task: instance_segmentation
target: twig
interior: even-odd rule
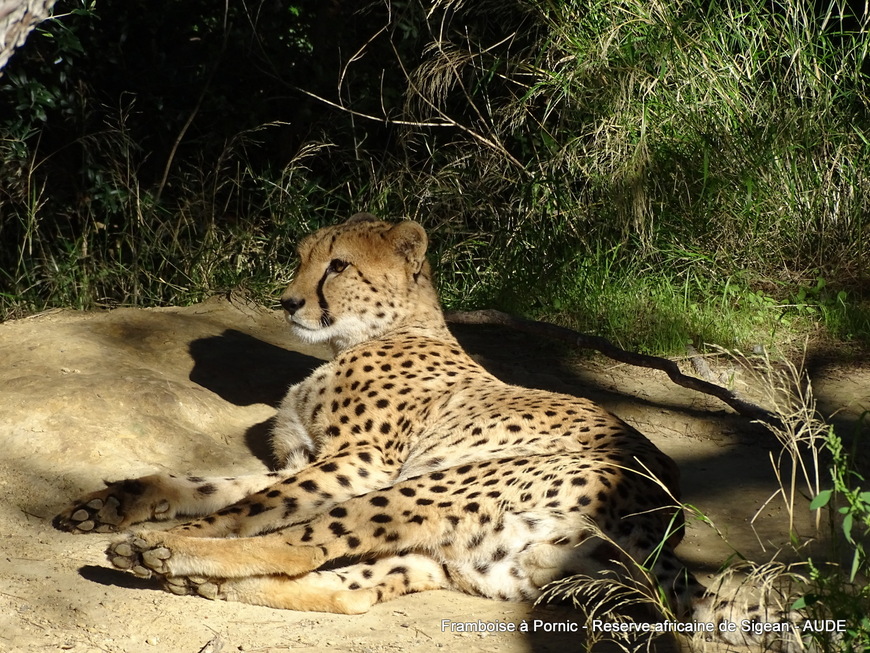
[[[773,413],[759,406],[738,397],[730,390],[709,382],[683,374],[675,362],[664,358],[625,351],[604,338],[580,333],[570,329],[549,323],[525,319],[495,310],[481,310],[465,312],[447,312],[446,319],[453,324],[490,324],[508,327],[514,330],[566,342],[580,348],[592,349],[610,358],[630,365],[661,370],[677,385],[718,398],[740,414],[753,420],[779,426],[781,422]]]
[[[354,110],[339,102],[333,101],[296,85],[288,84],[290,88],[322,103],[353,116],[383,124],[413,127],[426,127],[451,128],[460,130],[484,146],[498,153],[509,161],[521,171],[526,171],[523,163],[510,153],[494,133],[490,138],[452,118],[424,95],[415,84],[395,45],[391,39],[390,43],[397,62],[411,90],[427,107],[436,113],[439,120],[416,121],[391,118],[385,114],[381,117]],[[342,68],[338,82],[338,91],[340,95],[349,66],[363,57],[371,43],[389,28],[391,16],[385,25],[377,30],[363,45],[356,50]],[[482,123],[486,121],[462,82],[459,73],[451,63],[452,71],[470,106]],[[517,34],[513,33],[481,52],[486,52],[514,38]],[[444,54],[439,37],[438,42],[439,51]],[[388,10],[392,9],[388,2]]]
[[[487,147],[499,153],[506,158],[520,170],[525,171],[525,166],[511,154],[506,149],[501,143],[492,140],[486,137],[474,130],[451,118],[442,110],[424,95],[414,83],[409,73],[405,67],[397,50],[394,44],[390,43],[393,49],[398,63],[406,80],[418,98],[422,100],[428,107],[437,113],[439,117],[451,126],[460,130]],[[478,109],[474,106],[475,111]]]
[[[25,601],[25,599],[16,595],[5,592],[0,591],[0,595],[9,597],[17,600],[23,602]]]
[[[220,653],[222,650],[224,645],[223,641],[219,635],[217,635],[210,640],[200,649],[199,653]]]
[[[217,67],[216,65],[207,78],[196,103],[174,141],[167,158],[164,168],[163,174],[155,192],[155,203],[158,203],[166,185],[173,162],[178,149],[186,133],[199,111],[208,89],[214,76]]]
[[[193,122],[199,111],[216,73],[223,55],[226,50],[228,40],[227,23],[227,9],[225,6],[223,39],[221,50],[212,67],[206,79],[195,105],[178,134],[171,148],[166,161],[162,177],[155,192],[155,203],[159,203],[160,198],[167,182],[171,167],[178,149],[188,130]]]
[[[416,127],[447,127],[454,128],[457,126],[452,122],[432,122],[410,121],[390,118],[386,116],[380,117],[368,114],[354,110],[295,85],[290,85],[291,88],[320,102],[354,116],[360,117],[372,121],[387,124]]]

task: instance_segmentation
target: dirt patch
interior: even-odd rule
[[[274,409],[287,387],[319,364],[318,353],[293,346],[280,315],[240,301],[213,300],[194,307],[144,310],[123,309],[102,313],[56,312],[0,325],[0,497],[0,578],[0,651],[201,651],[210,641],[228,651],[321,651],[374,652],[451,650],[458,646],[467,651],[576,651],[583,634],[552,632],[576,627],[578,615],[567,608],[541,608],[479,599],[448,592],[427,592],[376,606],[368,614],[352,617],[282,611],[165,594],[152,584],[107,568],[103,553],[109,537],[62,534],[51,527],[51,519],[69,500],[110,480],[156,472],[237,474],[262,470],[270,463],[265,439]],[[592,397],[642,430],[682,466],[686,501],[701,508],[744,556],[765,560],[787,543],[787,521],[779,498],[766,503],[776,488],[768,453],[777,449],[770,435],[711,400],[673,386],[662,374],[601,363],[567,364],[565,358],[527,339],[499,331],[468,329],[458,333],[466,346],[505,380]],[[840,417],[847,424],[870,405],[870,366],[833,364],[820,367],[814,386],[825,411],[848,407]],[[734,552],[710,529],[694,523],[678,552],[703,579]],[[477,621],[520,625],[523,621],[538,628],[534,633],[464,633],[451,630],[450,622]],[[799,507],[797,529],[810,532],[809,511]]]

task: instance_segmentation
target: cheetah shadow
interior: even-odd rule
[[[277,408],[290,386],[305,378],[324,361],[313,356],[275,345],[235,329],[227,329],[220,335],[197,339],[189,343],[188,350],[195,364],[188,377],[194,383],[213,392],[229,403],[239,406],[264,404]],[[269,445],[269,435],[274,424],[274,417],[249,427],[245,434],[245,442],[251,453],[271,469],[275,469],[277,465]]]
[[[130,573],[116,569],[92,565],[85,565],[79,568],[78,572],[81,577],[91,582],[108,587],[118,587],[127,589],[146,590],[153,590],[158,591],[162,589],[159,583],[156,579],[149,579],[141,578]]]
[[[213,392],[229,403],[239,406],[264,404],[277,408],[290,386],[304,379],[317,367],[323,363],[323,359],[274,344],[235,329],[226,329],[222,334],[193,340],[187,348],[195,364],[188,377],[191,381]],[[606,405],[624,396],[603,387],[590,378],[579,378],[574,369],[564,363],[565,352],[562,346],[504,329],[488,327],[454,326],[450,328],[465,349],[493,374],[508,383],[583,396]],[[245,443],[252,454],[271,469],[278,467],[269,447],[269,436],[274,424],[274,417],[249,427],[245,434]],[[674,408],[653,403],[638,397],[630,397],[636,404],[659,408]],[[707,411],[680,407],[681,412],[703,416]],[[548,380],[559,382],[552,387]]]
[[[702,393],[693,394],[694,399],[709,400],[713,407],[705,405],[704,401],[694,402],[687,398],[691,392],[673,384],[673,399],[652,398],[629,390],[619,389],[603,381],[603,376],[591,369],[585,370],[578,357],[583,355],[581,348],[491,325],[451,327],[462,347],[492,374],[506,383],[564,394],[591,400],[624,419],[624,410],[618,406],[628,404],[641,411],[672,411],[693,419],[712,420],[725,425],[734,438],[745,444],[759,444],[766,447],[776,447],[777,440],[762,424],[752,422],[744,417],[727,411],[725,405],[716,405],[713,399]],[[648,379],[649,385],[667,384],[662,371],[662,377]]]

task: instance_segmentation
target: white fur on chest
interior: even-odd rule
[[[273,453],[282,469],[293,471],[303,468],[316,456],[320,448],[315,427],[314,407],[322,381],[327,375],[333,364],[326,363],[312,373],[309,377],[297,384],[291,386],[279,407],[272,432],[272,445]]]

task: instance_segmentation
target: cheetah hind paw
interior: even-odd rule
[[[197,595],[212,600],[226,600],[226,594],[222,589],[222,580],[195,576],[167,576],[162,579],[163,588],[168,592],[178,595]]]
[[[198,576],[173,576],[168,574],[167,562],[172,555],[167,547],[152,545],[141,537],[133,536],[127,539],[111,544],[106,552],[110,562],[117,569],[129,571],[142,578],[158,577],[165,591],[178,595],[196,595],[213,600],[221,600],[227,598],[221,589],[222,581]]]

